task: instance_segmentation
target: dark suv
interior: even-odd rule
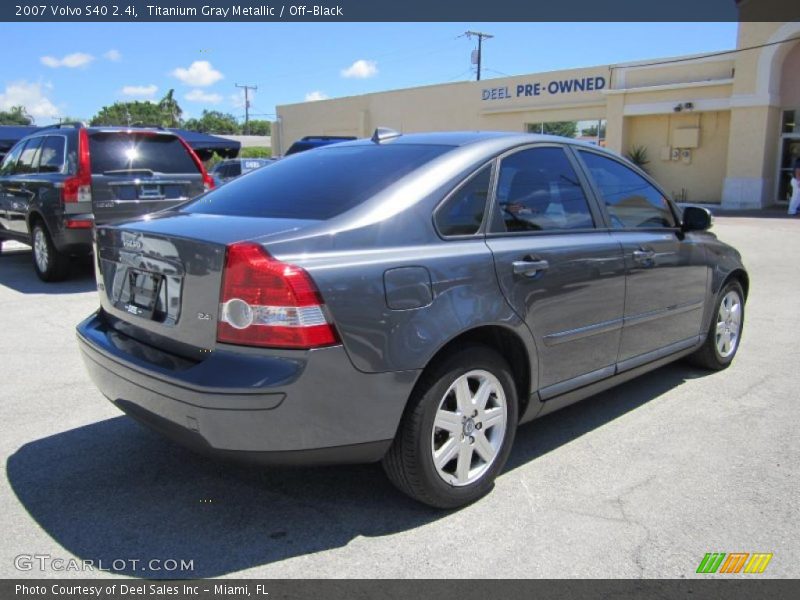
[[[320,147],[343,142],[355,140],[355,136],[327,136],[322,135],[318,136],[306,136],[292,144],[284,155],[287,156]]]
[[[380,131],[370,140],[335,145],[283,159],[176,208],[142,219],[97,228],[97,280],[101,309],[78,326],[80,345],[89,374],[105,396],[127,414],[188,445],[210,453],[282,463],[382,462],[395,485],[423,502],[440,507],[460,506],[486,493],[508,457],[517,426],[687,355],[702,367],[720,370],[731,364],[739,346],[749,279],[737,251],[710,234],[711,214],[699,207],[678,208],[646,173],[604,149],[561,138],[507,133],[450,133],[401,135]]]
[[[268,158],[236,158],[222,161],[218,163],[211,169],[210,174],[214,179],[215,183],[219,185],[242,175],[270,164],[276,159]]]
[[[85,127],[80,124],[64,124],[41,129],[19,141],[7,154],[0,165],[0,244],[7,238],[32,245],[35,271],[43,281],[61,280],[68,274],[68,256],[91,253],[91,230],[94,225],[139,216],[173,206],[202,193],[214,185],[196,154],[181,138],[170,132],[158,129],[106,127]]]

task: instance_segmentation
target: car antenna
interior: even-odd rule
[[[374,143],[379,144],[384,141],[398,137],[400,137],[402,134],[393,129],[384,127],[377,127],[372,135],[371,140]]]

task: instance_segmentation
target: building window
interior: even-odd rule
[[[537,134],[552,135],[576,139],[600,146],[605,146],[606,130],[606,119],[594,119],[592,120],[556,121],[529,123],[525,125],[527,132]]]

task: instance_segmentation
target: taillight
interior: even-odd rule
[[[67,219],[65,223],[66,228],[71,229],[89,229],[93,227],[94,221],[90,219]]]
[[[217,333],[218,342],[256,346],[306,349],[339,343],[334,327],[328,322],[323,309],[324,303],[308,273],[301,268],[278,261],[269,255],[260,245],[253,243],[239,243],[228,246],[222,286],[220,312]]]
[[[89,150],[88,136],[85,129],[80,129],[78,136],[78,166],[76,175],[64,179],[61,196],[64,203],[83,202],[89,202],[92,200],[91,185],[91,172]]]
[[[190,155],[195,164],[202,176],[203,181],[204,191],[209,191],[215,187],[215,183],[213,177],[209,175],[198,155],[196,153],[180,136],[179,139],[186,150]]]

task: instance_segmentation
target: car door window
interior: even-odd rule
[[[60,136],[48,136],[42,145],[40,154],[39,169],[39,173],[58,173],[63,170],[65,158],[64,152],[65,146],[65,139]]]
[[[619,229],[646,228],[674,228],[676,224],[668,202],[662,193],[636,172],[617,161],[589,151],[579,151],[592,177],[609,213],[612,227]]]
[[[0,167],[0,176],[4,176],[13,174],[20,155],[24,147],[25,143],[19,143],[13,147],[9,153],[5,156]]]
[[[479,230],[484,218],[491,180],[491,166],[487,166],[482,169],[451,195],[437,210],[435,216],[435,221],[438,231],[444,236],[473,235]]]
[[[37,137],[29,140],[23,149],[15,172],[22,174],[35,173],[37,167],[39,152],[43,139],[42,137]]]
[[[577,175],[563,149],[559,147],[544,147],[521,150],[501,160],[497,190],[497,206],[501,214],[497,226],[501,231],[514,232],[562,230],[593,228],[594,223],[586,196]]]

